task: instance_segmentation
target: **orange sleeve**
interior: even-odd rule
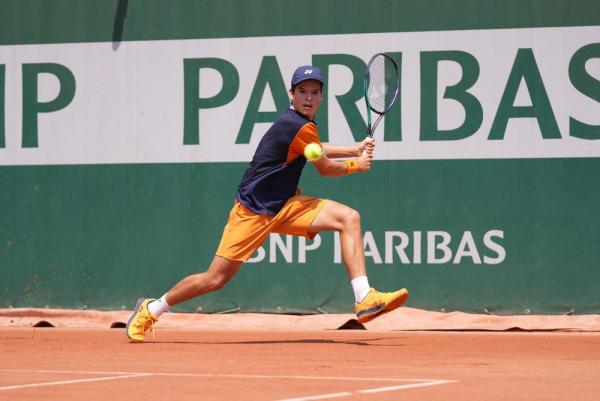
[[[320,139],[318,133],[316,124],[312,123],[308,123],[302,126],[294,138],[290,145],[287,157],[287,162],[289,162],[300,156],[304,154],[304,148],[310,143],[316,143],[321,145]]]

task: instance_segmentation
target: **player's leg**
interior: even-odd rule
[[[360,214],[355,210],[343,204],[333,201],[329,201],[320,211],[314,219],[309,228],[309,233],[313,234],[323,231],[338,231],[340,234],[340,242],[343,261],[349,276],[351,280],[362,276],[366,276],[364,250],[360,218]]]
[[[144,340],[145,332],[151,328],[161,314],[173,306],[207,293],[221,289],[238,271],[244,260],[248,260],[269,234],[271,227],[271,223],[268,217],[254,213],[235,202],[231,211],[215,256],[206,272],[191,275],[184,278],[159,299],[143,298],[138,301],[132,315],[127,324],[126,329],[127,336],[134,342],[140,342]]]
[[[167,292],[166,296],[166,300],[169,306],[173,306],[191,299],[222,288],[238,271],[243,262],[234,260],[229,260],[219,256],[215,256],[211,264],[206,272],[191,275],[183,279]]]
[[[408,296],[408,291],[404,289],[389,293],[378,292],[370,287],[366,274],[364,250],[359,213],[350,207],[337,202],[328,202],[319,212],[314,219],[308,230],[311,235],[323,231],[334,230],[340,232],[340,242],[343,260],[353,288],[356,302],[355,309],[359,323],[365,323],[380,315],[396,309],[404,303]]]
[[[145,337],[145,332],[153,327],[154,324],[162,313],[171,307],[204,294],[221,289],[238,271],[243,262],[235,260],[229,260],[219,256],[215,256],[211,264],[206,272],[191,275],[186,277],[180,281],[165,294],[162,298],[155,300],[150,298],[144,299],[139,299],[133,313],[126,326],[126,332],[128,337],[134,342],[142,342]]]

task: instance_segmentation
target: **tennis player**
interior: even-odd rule
[[[303,195],[298,188],[300,177],[307,160],[304,155],[304,147],[310,143],[322,144],[324,154],[312,163],[322,176],[340,176],[369,171],[375,146],[372,137],[352,146],[335,146],[321,143],[314,117],[323,99],[323,78],[320,70],[314,66],[300,66],[293,74],[290,91],[291,107],[285,110],[261,139],[253,158],[238,187],[236,197],[215,256],[207,271],[184,278],[159,299],[140,298],[126,327],[126,334],[132,342],[143,342],[145,334],[168,308],[204,294],[221,289],[238,271],[241,265],[248,260],[271,233],[288,234],[312,238],[321,231],[339,231],[342,257],[355,297],[355,309],[358,321],[364,323],[403,304],[409,295],[406,288],[390,293],[379,292],[370,287],[366,273],[364,251],[359,213],[346,205],[330,200],[315,198]],[[351,158],[343,161],[332,160],[335,158]]]

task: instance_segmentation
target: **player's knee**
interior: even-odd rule
[[[223,275],[222,275],[215,277],[211,282],[211,286],[213,291],[221,290],[227,283],[229,280],[229,278]]]
[[[230,278],[226,275],[222,274],[211,274],[209,278],[208,283],[209,291],[217,291],[221,289],[226,285]]]
[[[359,212],[354,209],[348,207],[344,214],[343,221],[344,226],[346,229],[359,228],[360,228],[360,216]]]

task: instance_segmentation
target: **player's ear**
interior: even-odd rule
[[[288,97],[290,101],[291,102],[293,98],[294,88],[292,88],[288,90]]]

